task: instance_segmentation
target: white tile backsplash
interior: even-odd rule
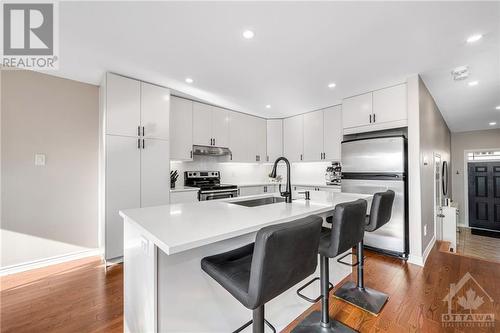
[[[195,156],[193,161],[184,162],[172,161],[170,164],[171,170],[178,170],[179,174],[177,185],[184,185],[184,171],[221,171],[221,182],[235,184],[246,184],[267,182],[269,180],[268,175],[272,169],[272,164],[268,163],[263,164],[253,163],[239,163],[223,162],[224,157]],[[331,164],[330,162],[305,162],[303,163],[292,163],[291,170],[292,183],[297,184],[319,184],[325,182],[324,174],[327,166]],[[285,176],[285,164],[281,162],[278,169],[278,174]]]

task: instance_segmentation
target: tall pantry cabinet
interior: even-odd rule
[[[170,187],[169,170],[169,121],[170,93],[169,89],[107,72],[100,88],[100,145],[99,190],[100,238],[100,243],[104,248],[104,256],[107,262],[120,262],[123,256],[123,222],[119,214],[120,210],[158,205],[168,204]]]

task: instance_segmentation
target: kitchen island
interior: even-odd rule
[[[360,194],[323,192],[311,192],[311,200],[307,201],[302,196],[295,193],[293,203],[276,203],[254,207],[244,207],[233,202],[272,196],[272,194],[213,201],[169,205],[120,211],[124,221],[124,326],[126,332],[210,332],[217,333],[233,331],[251,318],[251,312],[242,305],[212,279],[201,270],[200,262],[203,257],[231,250],[254,241],[256,232],[264,226],[292,221],[313,214],[328,217],[336,204],[361,198],[370,201],[371,196]],[[279,331],[311,305],[296,295],[296,290],[302,282],[266,304],[266,317]],[[330,281],[335,284],[351,273],[351,268],[330,260]],[[319,294],[319,284],[313,284],[305,290],[306,295],[315,296]],[[312,275],[319,276],[319,269]]]

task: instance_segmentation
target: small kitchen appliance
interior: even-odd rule
[[[326,183],[328,185],[341,185],[342,171],[341,164],[338,162],[332,162],[332,164],[326,168],[325,177]]]
[[[198,196],[199,201],[213,200],[227,198],[238,197],[238,189],[236,185],[224,184],[220,183],[220,171],[184,171],[184,186],[195,187],[201,188],[199,189]]]

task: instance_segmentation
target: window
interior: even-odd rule
[[[469,152],[467,155],[468,161],[479,161],[496,160],[500,160],[500,151],[483,151],[479,152]]]

